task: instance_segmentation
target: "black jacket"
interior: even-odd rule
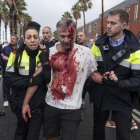
[[[114,71],[117,76],[119,80],[121,80],[125,83],[126,87],[122,89],[109,86],[105,84],[98,84],[93,82],[93,81],[88,85],[89,87],[90,98],[91,100],[94,104],[96,106],[100,109],[104,111],[107,110],[112,110],[116,111],[129,110],[135,107],[136,101],[138,97],[138,92],[137,92],[140,88],[140,71],[139,69],[135,70],[130,68],[132,67],[127,67],[119,64],[124,60],[125,58],[126,62],[130,62],[128,60],[132,54],[132,53],[136,53],[140,55],[140,51],[139,49],[140,45],[137,39],[133,33],[127,30],[124,30],[125,36],[125,44],[127,44],[127,52],[125,55],[112,65],[112,68],[108,69],[107,66],[107,62],[105,54],[103,48],[104,45],[107,45],[109,38],[107,35],[108,34],[105,34],[95,42],[95,46],[92,46],[98,48],[98,53],[100,50],[103,61],[98,61],[97,59],[98,67],[98,71],[102,74],[107,71]],[[138,63],[140,64],[140,57],[138,56],[136,56],[136,58],[139,62]],[[133,59],[135,59],[134,56]]]
[[[12,90],[11,98],[13,102],[18,108],[22,109],[22,106],[24,98],[26,94],[27,88],[34,85],[30,84],[31,75],[22,75],[18,74],[14,71],[12,72],[6,71],[4,77],[5,75],[6,83]],[[50,82],[51,78],[51,71],[49,63],[48,65],[43,65],[43,75],[41,75],[43,78],[44,79],[41,85],[39,85],[37,89],[33,95],[29,103],[31,110],[33,110],[37,108],[44,103],[46,94],[47,93],[47,89],[46,84],[48,84]],[[31,58],[30,60],[30,64],[31,63],[33,62]],[[33,64],[31,64],[31,67],[34,67]],[[30,71],[30,66],[29,69]],[[9,59],[8,61],[10,61]]]
[[[48,42],[45,42],[43,39],[40,43],[46,46],[46,49],[49,48],[53,47],[57,41],[54,39]]]

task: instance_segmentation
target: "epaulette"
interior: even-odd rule
[[[54,39],[51,41],[56,42],[56,40]]]
[[[16,52],[16,50],[12,51],[13,54],[17,53]]]

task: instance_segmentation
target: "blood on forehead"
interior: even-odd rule
[[[72,23],[70,23],[68,27],[69,36],[70,35],[72,35],[70,41],[74,40],[73,39],[74,31],[74,27]]]
[[[73,34],[74,32],[74,28],[73,24],[70,23],[68,27],[69,34]]]

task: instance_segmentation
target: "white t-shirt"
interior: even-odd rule
[[[59,53],[55,46],[50,48],[50,64],[52,64],[51,69],[51,81],[48,86],[48,90],[45,101],[48,105],[61,109],[78,109],[81,107],[82,99],[82,92],[84,84],[86,80],[91,74],[93,72],[97,70],[97,64],[95,59],[90,49],[86,47],[80,45],[74,44],[74,47],[70,54],[64,54],[60,52],[60,55]]]

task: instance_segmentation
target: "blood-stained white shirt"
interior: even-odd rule
[[[86,47],[80,45],[74,44],[74,48],[71,52],[67,54],[59,53],[56,47],[57,46],[50,48],[50,53],[51,73],[51,81],[48,86],[48,91],[46,95],[46,99],[45,100],[48,105],[61,109],[78,109],[81,107],[82,99],[82,92],[84,84],[86,80],[91,74],[93,72],[97,70],[97,64],[95,59],[90,49]]]

